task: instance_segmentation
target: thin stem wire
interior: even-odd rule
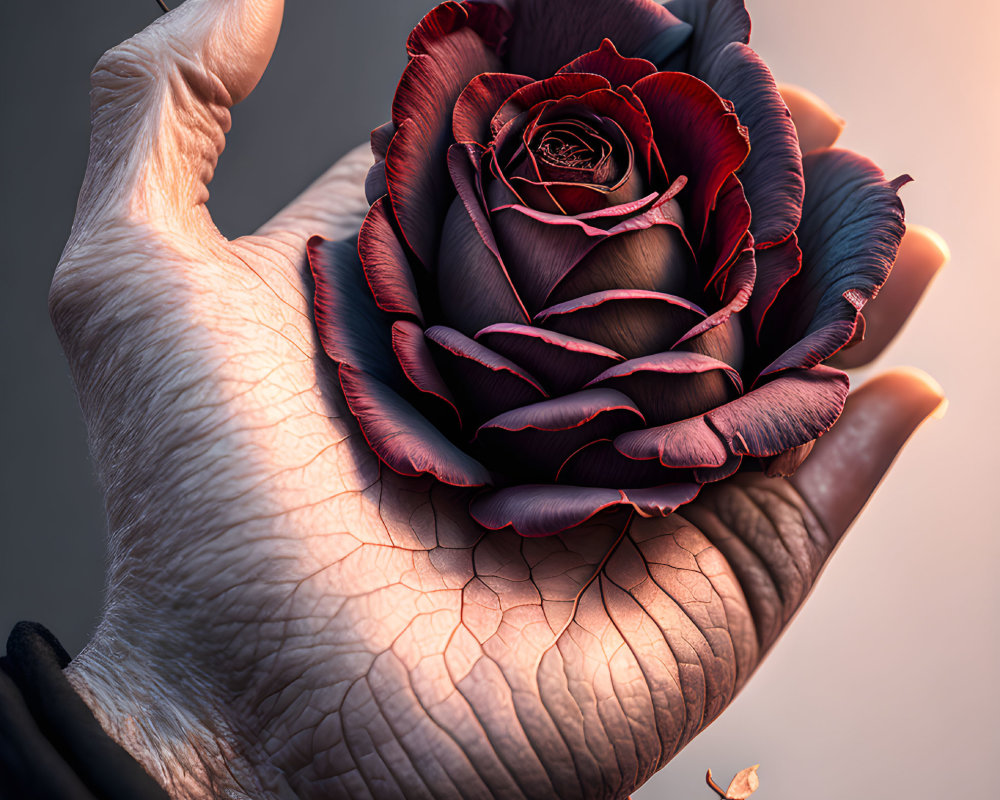
[[[164,13],[170,12],[170,9],[163,0],[155,0]]]

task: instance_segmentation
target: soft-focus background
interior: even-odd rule
[[[949,414],[921,430],[844,544],[797,621],[732,708],[637,795],[637,800],[710,798],[702,777],[710,766],[724,787],[735,770],[761,762],[760,800],[906,797],[910,800],[992,797],[1000,742],[1000,580],[1000,497],[998,493],[998,297],[1000,293],[1000,204],[995,184],[1000,176],[1000,47],[1000,5],[982,0],[958,0],[946,5],[928,0],[747,0],[755,24],[752,42],[781,81],[800,83],[821,95],[850,123],[841,143],[872,156],[893,176],[908,171],[917,181],[903,190],[909,220],[934,226],[950,243],[954,257],[905,332],[876,365],[918,364],[941,381],[951,400]],[[21,618],[42,621],[75,653],[87,639],[101,605],[104,531],[100,496],[92,476],[80,413],[46,310],[46,290],[70,225],[87,154],[89,69],[104,50],[139,30],[159,13],[153,0],[52,1],[44,3],[0,2],[0,246],[0,344],[3,354],[0,399],[0,632]],[[230,236],[251,231],[384,118],[404,59],[404,36],[434,0],[311,1],[288,0],[283,32],[270,68],[253,96],[234,111],[234,127],[212,186],[211,209],[221,229]]]

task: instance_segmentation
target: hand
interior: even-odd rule
[[[942,401],[938,390],[912,372],[891,373],[856,391],[835,430],[822,438],[793,481],[746,474],[704,490],[697,502],[664,520],[612,515],[565,535],[534,540],[482,530],[468,518],[464,492],[380,470],[347,411],[313,328],[305,243],[313,233],[333,239],[354,235],[363,216],[367,146],[351,153],[255,235],[228,242],[214,227],[203,203],[233,105],[249,93],[264,70],[280,27],[281,0],[191,0],[104,56],[96,67],[91,155],[75,223],[51,289],[52,316],[73,370],[106,498],[111,533],[107,607],[97,634],[68,673],[104,726],[176,797],[623,797],[640,785],[725,708],[793,616],[827,559],[910,433]],[[865,313],[879,337],[843,359],[872,358],[903,321],[941,260],[931,237],[911,229],[889,286]],[[803,131],[824,117],[810,105],[798,117]]]

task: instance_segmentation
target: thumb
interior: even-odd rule
[[[249,94],[264,72],[276,43],[283,10],[283,0],[189,0],[102,56],[92,74],[92,127],[90,155],[73,233],[76,237],[94,223],[116,218],[163,223],[175,232],[197,220],[208,221],[203,206],[209,197],[207,189],[230,126],[229,108]]]
[[[868,501],[903,446],[916,428],[945,403],[943,392],[933,379],[918,370],[902,368],[888,372],[871,380],[852,393],[841,417],[830,432],[819,440],[810,456],[790,480],[816,515],[830,537],[831,545],[835,546]]]

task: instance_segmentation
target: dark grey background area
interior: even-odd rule
[[[703,772],[710,766],[723,782],[742,767],[762,762],[760,800],[797,800],[986,798],[996,793],[993,765],[1000,750],[1000,580],[1000,525],[996,509],[1000,432],[995,423],[1000,380],[996,325],[1000,278],[995,180],[1000,171],[998,80],[1000,76],[1000,3],[956,0],[945,9],[937,0],[747,0],[754,20],[753,43],[781,80],[797,82],[822,95],[849,123],[842,143],[873,157],[892,176],[908,171],[918,180],[903,190],[908,219],[937,228],[951,244],[954,258],[905,331],[875,365],[917,364],[942,381],[952,403],[948,416],[921,429],[846,540],[798,619],[733,706],[636,796],[637,800],[707,800]],[[18,619],[41,620],[75,653],[86,641],[100,613],[104,550],[103,514],[67,369],[48,321],[45,293],[69,229],[87,155],[89,70],[102,52],[140,29],[159,14],[154,0],[0,2],[0,365],[0,636]],[[383,120],[404,60],[404,36],[435,0],[288,0],[283,31],[270,67],[253,95],[233,111],[233,129],[212,184],[211,211],[225,234],[249,233]]]

